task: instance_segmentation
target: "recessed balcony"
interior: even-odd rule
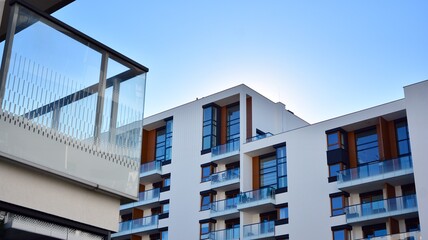
[[[338,176],[337,187],[341,190],[345,191],[360,192],[369,191],[377,188],[381,188],[385,182],[393,185],[396,183],[401,185],[403,184],[410,183],[413,179],[413,168],[411,156],[407,156],[389,160],[379,161],[348,169],[338,172]]]
[[[346,218],[347,223],[358,223],[376,220],[381,220],[385,219],[389,217],[396,217],[401,216],[406,217],[410,217],[417,214],[418,210],[417,205],[416,195],[408,195],[400,197],[387,199],[349,206],[345,208]]]
[[[275,200],[275,189],[270,187],[266,188],[263,188],[256,190],[244,192],[239,194],[238,199],[238,204],[237,206],[238,210],[252,212],[263,212],[271,210],[274,210]]]
[[[220,164],[225,164],[239,160],[240,144],[240,138],[235,138],[237,139],[230,140],[228,143],[214,147],[211,150],[211,158],[213,162],[222,163]]]
[[[269,221],[265,222],[253,224],[243,226],[244,238],[245,240],[264,239],[275,239],[275,221]]]
[[[145,233],[149,233],[157,229],[158,225],[158,215],[155,215],[151,216],[145,217],[138,219],[121,222],[119,224],[119,230],[118,232],[111,235],[112,239],[117,239],[117,240],[129,238],[131,234],[134,235],[139,235]]]
[[[142,163],[140,169],[140,183],[143,184],[151,183],[156,182],[161,180],[162,170],[162,165],[161,161],[155,161],[157,160],[145,163]]]
[[[414,231],[410,232],[407,232],[382,236],[366,238],[356,239],[359,240],[419,240],[421,239],[421,235],[420,231]]]
[[[239,188],[240,173],[240,169],[238,168],[233,168],[235,169],[231,169],[224,171],[218,172],[211,175],[211,188],[214,189],[220,189],[220,188],[226,191],[232,189]]]
[[[239,227],[234,227],[236,228],[224,229],[210,232],[209,239],[214,240],[239,240],[240,238],[240,231]]]
[[[142,192],[139,193],[139,200],[136,202],[134,202],[126,204],[120,206],[120,211],[121,215],[132,211],[133,208],[150,208],[158,203],[160,195],[160,188],[155,188],[157,189],[153,189]]]
[[[236,198],[232,198],[216,201],[212,203],[211,202],[210,212],[210,216],[211,218],[222,219],[228,219],[236,217],[239,217],[239,212],[237,208],[238,200],[238,198],[234,197]]]

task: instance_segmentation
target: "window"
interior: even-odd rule
[[[230,236],[230,239],[239,239],[240,230],[239,232],[240,224],[240,219],[238,218],[234,218],[236,219],[225,220],[225,225],[227,230],[228,228],[227,236]],[[228,237],[227,239],[229,239]]]
[[[330,133],[327,134],[327,150],[343,149],[345,149],[345,140],[344,135],[342,132],[338,131]]]
[[[406,120],[403,120],[396,122],[396,128],[397,142],[398,154],[400,157],[405,156],[407,156],[411,154],[410,144],[407,121]]]
[[[169,213],[169,203],[166,203],[162,205],[162,213]]]
[[[278,188],[284,188],[288,186],[287,177],[287,165],[286,150],[286,146],[281,146],[276,149],[277,165],[278,184]]]
[[[201,182],[203,182],[210,181],[211,179],[211,175],[214,171],[214,166],[212,165],[205,165],[201,166]]]
[[[344,209],[346,206],[346,197],[342,193],[338,193],[341,195],[336,194],[332,194],[330,195],[331,207],[331,216],[336,216],[344,214]]]
[[[342,229],[338,230],[334,230],[332,231],[333,233],[333,240],[346,240],[350,239],[348,237],[349,233],[348,235],[348,230],[346,229]]]
[[[277,213],[278,219],[275,223],[275,225],[288,224],[288,217],[289,219],[288,210],[288,203],[284,203],[286,204],[281,204],[276,206],[277,208]]]
[[[270,187],[277,188],[277,167],[275,155],[271,155],[260,159],[260,188],[266,187]]]
[[[167,231],[162,231],[161,234],[161,240],[168,240],[168,231],[166,230]]]
[[[413,218],[409,219],[405,219],[406,231],[406,232],[419,231],[420,231],[420,227],[419,218]]]
[[[165,140],[165,160],[167,161],[172,159],[172,138],[173,124],[173,120],[171,119],[167,120],[166,121],[166,133]]]
[[[211,148],[217,145],[217,136],[218,128],[217,130],[218,112],[218,108],[215,106],[210,105],[212,106],[204,107],[203,110],[203,127],[202,146],[202,150],[211,150]]]
[[[377,133],[376,128],[371,128],[371,129],[360,132],[356,134],[356,143],[357,155],[358,163],[359,165],[379,160],[378,137]]]
[[[383,194],[382,190],[378,190],[380,191],[376,191],[365,193],[360,194],[361,206],[362,216],[369,215],[376,213],[384,212],[385,210],[383,198]]]
[[[213,201],[214,196],[214,192],[211,191],[209,192],[200,193],[201,197],[201,211],[208,210],[211,208],[211,204]]]
[[[158,129],[156,132],[156,142],[155,155],[156,160],[162,161],[165,160],[165,135],[166,131],[165,128],[161,128],[163,129]]]
[[[364,238],[370,238],[383,236],[387,235],[386,224],[384,223],[380,224],[372,225],[362,227],[363,235]]]
[[[239,103],[228,107],[227,110],[227,125],[226,123],[227,129],[227,139],[226,137],[227,142],[229,142],[235,139],[240,137],[240,114]]]
[[[343,170],[343,164],[341,163],[337,163],[335,164],[329,165],[329,177],[337,177],[339,171]]]
[[[210,239],[210,233],[213,228],[212,223],[208,222],[206,223],[200,223],[200,238],[201,240],[204,239]]]

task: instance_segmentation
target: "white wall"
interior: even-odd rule
[[[118,210],[119,206],[119,199],[107,195],[75,184],[41,172],[14,164],[8,162],[4,160],[0,160],[0,174],[1,178],[0,185],[0,200],[13,204],[36,210],[57,216],[86,224],[113,231],[117,231],[118,225],[119,214]]]
[[[428,237],[428,176],[427,172],[428,166],[427,152],[428,142],[428,81],[424,81],[419,83],[404,87],[405,96],[405,100],[409,130],[415,182],[416,187],[419,216],[422,237]]]

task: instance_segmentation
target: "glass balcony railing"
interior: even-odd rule
[[[256,205],[260,202],[261,203],[270,202],[275,200],[275,189],[270,187],[266,187],[268,188],[263,188],[256,190],[244,192],[239,194],[238,199],[238,205]]]
[[[158,188],[154,188],[156,189],[153,189],[141,192],[138,195],[138,201],[122,205],[120,208],[122,210],[132,208],[137,206],[141,206],[147,204],[159,201],[160,193],[160,189]]]
[[[244,225],[243,228],[244,235],[244,239],[258,239],[263,237],[267,237],[274,236],[275,234],[275,221],[268,221],[266,222],[259,223],[248,225]]]
[[[214,157],[229,153],[237,151],[239,151],[240,147],[240,138],[236,138],[232,140],[231,140],[227,143],[222,145],[218,145],[218,146],[212,148],[211,153],[212,153],[212,157]]]
[[[385,175],[390,173],[399,172],[403,170],[413,169],[411,156],[406,156],[398,158],[395,159],[382,161],[378,161],[371,163],[366,164],[358,167],[344,170],[338,172],[338,184],[350,183],[353,181],[358,180]]]
[[[162,166],[161,161],[155,161],[157,160],[145,163],[142,163],[140,169],[140,174],[143,175],[151,174],[153,172],[160,172]]]
[[[211,204],[211,209],[210,207],[211,214],[219,214],[232,211],[237,210],[238,198],[236,197],[234,198],[230,198],[213,202]]]
[[[240,238],[240,231],[239,227],[234,227],[236,228],[225,229],[214,231],[209,233],[209,239],[214,240],[239,240]]]
[[[383,236],[374,237],[357,239],[358,240],[422,240],[420,231],[411,231],[413,232],[409,232],[394,234]]]
[[[417,204],[416,195],[408,195],[400,197],[387,199],[349,206],[345,208],[346,218],[348,223],[353,222],[369,220],[382,217],[387,217],[409,213],[413,212],[417,212]]]
[[[211,175],[211,185],[213,186],[227,184],[228,182],[232,182],[235,180],[239,180],[240,174],[240,170],[239,168],[236,168],[232,169],[215,173]]]
[[[273,134],[269,132],[267,132],[267,133],[254,136],[250,138],[247,138],[246,142],[248,143],[251,142],[255,141],[269,137],[273,136]]]
[[[158,215],[155,215],[151,216],[145,217],[138,219],[121,222],[119,224],[119,230],[116,234],[112,234],[112,238],[115,237],[130,234],[142,232],[150,230],[157,228],[158,224]]]
[[[112,192],[134,197],[139,180],[134,178],[131,185],[129,176],[134,175],[138,170],[141,153],[141,140],[147,68],[49,15],[39,11],[21,0],[11,3],[7,34],[4,41],[0,44],[3,48],[0,76],[0,121],[2,132],[0,139],[0,151],[5,152],[15,159],[21,159],[45,170],[49,169],[64,176],[71,175],[72,179],[101,186],[105,189],[112,189]],[[22,147],[25,151],[11,151],[10,145]],[[107,180],[106,175],[112,176]]]

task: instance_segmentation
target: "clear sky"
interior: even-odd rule
[[[54,16],[149,68],[145,109],[145,116],[151,115],[242,83],[252,88],[275,102],[283,102],[287,108],[302,118],[313,123],[398,99],[404,98],[402,86],[428,79],[428,0],[312,0],[182,0],[178,1],[138,0],[117,1],[109,0],[76,0],[75,2],[57,12]]]

